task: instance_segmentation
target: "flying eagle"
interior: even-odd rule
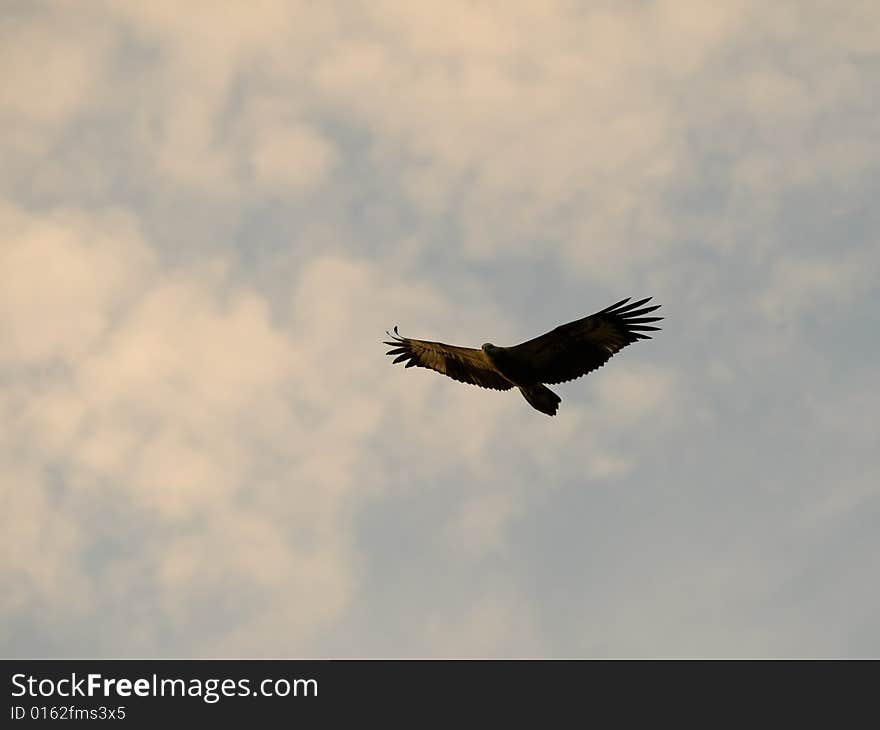
[[[511,347],[500,347],[486,342],[479,350],[436,342],[405,338],[399,335],[397,325],[385,344],[393,347],[386,354],[395,356],[394,363],[406,361],[406,368],[417,366],[434,370],[458,381],[496,390],[508,390],[516,386],[532,407],[550,416],[556,415],[561,398],[543,384],[557,384],[578,378],[602,366],[619,350],[640,339],[651,339],[645,332],[661,329],[649,324],[664,318],[647,316],[661,305],[639,308],[650,301],[649,297],[633,303],[627,298],[597,313],[563,325],[533,339]]]

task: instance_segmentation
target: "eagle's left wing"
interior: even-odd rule
[[[496,390],[508,390],[514,385],[497,372],[487,360],[482,350],[456,346],[438,342],[425,341],[401,337],[395,325],[394,335],[387,333],[392,340],[384,343],[393,347],[386,354],[395,355],[394,364],[406,360],[406,367],[418,366],[434,370],[458,381]]]
[[[512,356],[526,364],[539,382],[547,384],[560,383],[580,377],[602,366],[619,350],[640,339],[651,339],[645,332],[660,329],[649,324],[664,318],[644,316],[658,309],[660,305],[641,308],[651,297],[629,304],[628,298],[590,316],[562,325],[538,337],[507,349]]]

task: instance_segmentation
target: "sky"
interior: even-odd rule
[[[4,0],[0,14],[0,615],[0,656],[14,657],[880,657],[880,391],[877,387],[880,318],[880,5],[873,1],[697,0],[367,2]],[[473,346],[514,344],[631,296],[662,303],[663,332],[627,348],[590,376],[553,388],[564,399],[554,419],[533,411],[519,395],[466,386],[422,369],[393,368],[381,342],[394,324],[407,336]]]

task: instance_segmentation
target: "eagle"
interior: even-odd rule
[[[602,366],[617,352],[639,339],[652,339],[646,332],[661,329],[651,325],[664,317],[648,316],[662,305],[645,306],[653,297],[649,297],[632,303],[626,298],[594,314],[559,326],[535,338],[511,347],[501,347],[487,342],[478,349],[402,337],[395,325],[393,334],[385,330],[390,340],[383,343],[392,347],[386,354],[394,357],[393,363],[406,362],[406,368],[416,366],[431,369],[458,381],[496,390],[518,389],[533,408],[550,416],[556,415],[561,398],[544,384],[563,383],[583,376]]]

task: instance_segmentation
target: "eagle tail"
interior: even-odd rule
[[[535,385],[520,386],[519,390],[530,405],[537,410],[551,416],[556,414],[561,398],[548,388],[540,383]]]

